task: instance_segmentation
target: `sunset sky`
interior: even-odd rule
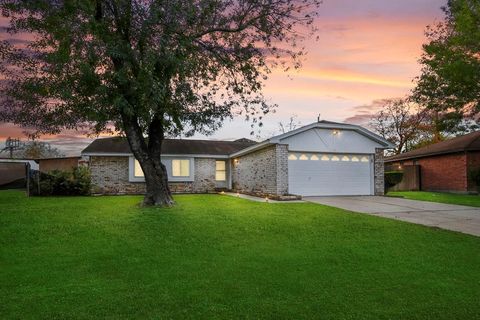
[[[446,5],[446,0],[410,0],[394,1],[372,0],[324,0],[317,24],[320,30],[318,41],[307,41],[308,56],[301,70],[288,73],[274,72],[268,81],[264,92],[270,102],[278,104],[277,112],[266,117],[263,128],[259,133],[262,139],[276,133],[280,121],[286,122],[291,115],[297,115],[300,122],[306,124],[316,121],[318,114],[326,120],[366,124],[369,116],[377,110],[376,100],[395,97],[401,97],[408,94],[413,85],[413,80],[419,73],[419,66],[417,62],[421,53],[421,46],[425,41],[424,31],[426,26],[442,19],[441,6]],[[67,155],[77,154],[91,139],[72,132],[66,132],[62,135],[41,138],[58,147]],[[196,136],[194,138],[221,139],[232,139],[249,136],[251,129],[249,124],[240,118],[225,123],[223,128],[210,137]],[[0,124],[0,148],[7,136],[24,138],[21,129],[11,124]],[[8,34],[0,33],[0,38],[11,38]]]

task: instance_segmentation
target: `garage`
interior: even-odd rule
[[[232,179],[237,190],[246,190],[250,193],[269,194],[277,196],[349,196],[384,195],[384,151],[393,147],[390,142],[365,128],[357,125],[320,120],[316,122],[270,138],[231,155],[232,161]]]
[[[289,193],[305,196],[353,195],[370,195],[374,193],[373,186],[373,155],[363,154],[352,154],[304,153],[290,152],[288,158]]]

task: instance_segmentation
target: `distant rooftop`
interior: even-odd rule
[[[386,158],[384,162],[392,162],[396,161],[413,159],[418,158],[436,155],[454,153],[468,151],[480,151],[480,131],[476,131],[465,135],[454,138],[430,145],[404,153]]]

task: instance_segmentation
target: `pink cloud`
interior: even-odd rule
[[[375,100],[388,97],[400,97],[408,94],[413,86],[412,80],[419,72],[418,59],[421,53],[421,46],[425,41],[424,31],[426,26],[442,18],[441,6],[446,4],[446,0],[406,0],[402,1],[354,0],[327,0],[320,8],[320,16],[316,24],[319,29],[319,40],[308,39],[305,44],[308,54],[301,70],[290,72],[293,81],[283,73],[275,71],[266,84],[265,93],[271,102],[280,105],[276,113],[268,116],[264,121],[269,131],[280,121],[284,121],[292,114],[298,114],[302,123],[312,122],[320,112],[323,118],[339,121],[343,120],[363,124],[367,122],[369,116],[376,111]],[[240,119],[233,122],[226,122],[223,128],[211,138],[239,137],[247,136],[250,131],[249,124]],[[64,147],[76,145],[88,138],[78,133],[69,132],[62,135],[41,137]],[[22,130],[10,124],[0,124],[0,139],[10,136],[21,135]],[[32,36],[20,35],[14,38],[18,45],[24,45]],[[12,38],[12,36],[0,31],[0,39]],[[0,18],[0,27],[6,24],[5,18]]]

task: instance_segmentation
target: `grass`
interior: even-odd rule
[[[138,208],[140,198],[136,196],[60,198],[26,198],[18,191],[1,191],[0,199],[0,319],[229,319],[233,318],[254,319],[480,319],[480,238],[366,215],[350,213],[343,210],[309,203],[281,204],[252,202],[227,196],[207,195],[176,195],[177,206],[170,209]]]
[[[433,202],[452,204],[462,205],[476,207],[480,207],[480,196],[476,195],[455,194],[451,193],[428,192],[418,191],[402,191],[400,192],[389,192],[388,195],[391,196],[398,196],[403,197],[407,199],[419,200]]]

